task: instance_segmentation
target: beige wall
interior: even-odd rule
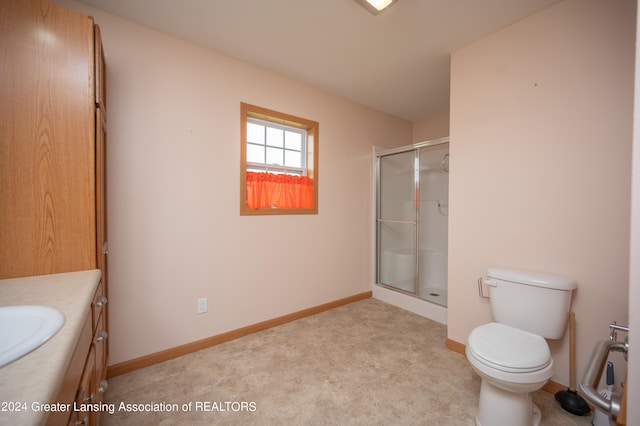
[[[449,124],[450,114],[447,112],[413,122],[413,126],[412,143],[416,143],[426,141],[443,138],[449,136]]]
[[[579,378],[595,341],[608,337],[608,325],[613,319],[624,325],[628,319],[629,230],[635,1],[567,0],[452,53],[451,80],[451,148],[448,337],[465,344],[467,335],[474,327],[491,320],[489,305],[478,298],[476,281],[491,265],[503,265],[547,271],[575,277],[579,287],[574,296],[573,308],[577,318],[577,374]],[[568,338],[551,343],[556,373],[553,380],[568,385]]]
[[[55,1],[92,15],[102,28],[108,67],[108,96],[111,355],[110,365],[371,289],[371,145],[391,147],[447,136],[448,114],[409,123],[357,105],[283,77],[175,39],[68,0]],[[573,301],[578,320],[578,376],[595,341],[607,336],[609,320],[627,321],[630,148],[634,2],[568,0],[455,52],[452,57],[451,128],[449,338],[464,343],[470,329],[491,319],[488,306],[477,298],[476,281],[490,265],[501,264],[539,269],[574,276],[581,286]],[[239,103],[243,101],[320,121],[320,215],[298,217],[239,217]],[[568,384],[567,338],[552,345],[557,371],[554,380]],[[209,314],[196,315],[196,298],[209,297]],[[292,270],[276,279],[285,258],[291,261]],[[295,246],[304,234],[314,245]]]
[[[251,65],[243,63],[68,0],[60,0],[62,4],[90,14],[101,27],[108,70],[108,191],[111,365],[362,292],[371,291],[371,145],[399,146],[411,143],[412,123],[375,111]],[[319,215],[239,217],[240,105],[242,101],[320,122]],[[207,296],[209,313],[196,315],[196,299]]]

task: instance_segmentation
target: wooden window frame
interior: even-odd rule
[[[240,160],[240,215],[281,215],[304,214],[318,214],[318,182],[319,122],[302,118],[246,103],[241,103]],[[246,204],[247,162],[246,158],[247,130],[247,117],[251,117],[270,122],[303,129],[307,131],[306,148],[306,162],[307,176],[313,180],[314,203],[313,208],[248,208]]]

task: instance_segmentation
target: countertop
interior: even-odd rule
[[[65,323],[55,336],[33,351],[5,366],[0,368],[0,425],[33,425],[43,423],[49,412],[42,409],[42,404],[52,403],[59,384],[65,373],[79,337],[83,321],[89,311],[93,297],[101,277],[100,270],[84,271],[0,280],[0,306],[21,305],[45,305],[60,310],[65,316]]]

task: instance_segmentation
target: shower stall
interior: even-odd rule
[[[380,287],[410,296],[443,309],[446,319],[447,295],[448,206],[449,138],[443,138],[406,147],[376,152],[376,230],[376,284]],[[441,319],[443,312],[440,308]]]

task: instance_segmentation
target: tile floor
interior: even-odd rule
[[[474,425],[480,380],[463,356],[445,348],[446,326],[374,299],[367,299],[225,343],[169,361],[112,378],[104,402],[114,404],[115,414],[102,413],[102,425],[180,425],[184,424],[257,425]],[[540,391],[533,395],[542,412],[544,425],[591,425],[591,417],[577,417],[563,411],[550,392]],[[127,411],[136,407],[141,411]]]

